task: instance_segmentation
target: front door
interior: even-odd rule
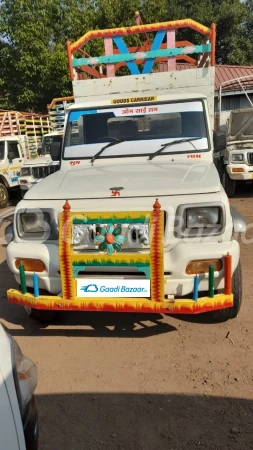
[[[9,176],[9,187],[13,187],[18,185],[18,179],[19,173],[23,163],[23,161],[19,148],[18,142],[16,141],[7,141],[7,153],[9,164],[8,172]]]

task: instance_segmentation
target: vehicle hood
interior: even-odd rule
[[[166,163],[158,164],[152,162],[149,164],[121,164],[117,165],[113,164],[89,166],[67,171],[60,170],[46,178],[26,193],[26,200],[36,199],[78,199],[82,198],[89,199],[99,199],[112,197],[113,191],[120,191],[116,196],[125,197],[140,197],[211,193],[220,191],[220,180],[216,169],[213,163]]]
[[[228,123],[228,141],[245,141],[253,139],[253,108],[240,109],[231,111]]]

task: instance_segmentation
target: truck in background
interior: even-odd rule
[[[74,102],[74,96],[69,97],[55,98],[48,106],[48,114],[50,126],[53,131],[50,133],[44,135],[43,140],[36,159],[26,161],[20,171],[20,175],[18,179],[22,198],[31,187],[39,182],[44,178],[59,170],[60,164],[60,154],[52,157],[51,152],[51,143],[56,142],[62,143],[62,139],[66,112],[66,108]]]
[[[21,168],[26,160],[30,160],[36,156],[38,147],[41,143],[43,134],[47,133],[51,130],[48,118],[49,117],[27,113],[21,113],[14,111],[0,111],[0,208],[6,207],[8,203],[10,191],[19,187],[18,179]]]
[[[30,161],[26,161],[22,167],[19,174],[18,181],[21,191],[21,195],[23,198],[26,193],[33,185],[38,183],[46,177],[59,170],[60,166],[60,153],[58,156],[56,161],[53,160],[51,154],[51,147],[52,143],[57,142],[62,144],[62,140],[63,134],[59,132],[53,132],[55,133],[44,134],[42,144],[38,152],[38,157],[34,160]]]
[[[221,152],[217,161],[217,166],[219,169],[223,186],[229,198],[233,197],[239,184],[243,187],[252,184],[253,178],[253,103],[246,91],[253,87],[253,75],[248,76],[242,77],[230,80],[221,84],[219,95],[219,101],[218,124],[222,127],[227,135],[227,145],[225,150]],[[229,114],[222,110],[222,93],[231,86],[245,94],[250,107],[243,109],[238,109],[232,110]]]
[[[7,263],[21,288],[7,291],[8,301],[24,306],[30,318],[50,320],[57,310],[136,312],[175,314],[211,313],[214,320],[224,321],[238,316],[242,300],[242,285],[239,244],[234,237],[234,231],[242,230],[244,222],[233,213],[213,161],[213,151],[220,152],[226,149],[226,135],[214,129],[215,24],[208,28],[190,19],[107,30],[89,31],[75,43],[68,42],[67,49],[75,103],[68,108],[64,131],[60,170],[33,187],[16,207],[13,224],[6,232],[13,237],[7,248]],[[202,35],[203,43],[195,45],[186,41],[175,42],[175,30],[188,27]],[[104,38],[105,55],[88,57],[83,46],[91,39]],[[152,44],[146,41],[143,46],[127,48],[124,38],[139,33],[152,36]],[[193,62],[194,68],[176,71],[176,61],[181,59]],[[165,60],[168,72],[152,73],[153,65]],[[52,155],[58,155],[60,143],[53,143],[51,149]],[[115,76],[122,67],[129,71],[129,75]],[[79,50],[81,58],[75,57]]]

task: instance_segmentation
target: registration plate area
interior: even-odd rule
[[[103,297],[108,298],[116,298],[120,297],[125,298],[131,297],[135,298],[138,297],[143,298],[150,297],[150,280],[146,279],[126,279],[110,278],[104,279],[90,278],[77,278],[77,297],[85,298],[90,297],[95,298],[99,298]]]

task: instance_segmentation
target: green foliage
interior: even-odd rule
[[[238,0],[162,0],[7,0],[0,2],[0,58],[1,62],[0,83],[0,108],[9,108],[39,112],[46,112],[48,103],[54,98],[72,94],[72,89],[69,77],[66,50],[66,40],[74,42],[89,30],[135,25],[134,15],[136,10],[140,11],[144,23],[148,23],[178,19],[191,18],[208,26],[214,21],[217,25],[217,62],[225,64],[253,64],[253,52],[252,48],[253,32],[253,0],[242,2]],[[86,51],[90,54],[95,55],[103,53],[103,43],[101,38],[87,44]],[[190,30],[177,31],[177,39],[187,39],[196,41],[196,34]],[[139,37],[127,37],[127,44],[138,45],[142,43]]]

